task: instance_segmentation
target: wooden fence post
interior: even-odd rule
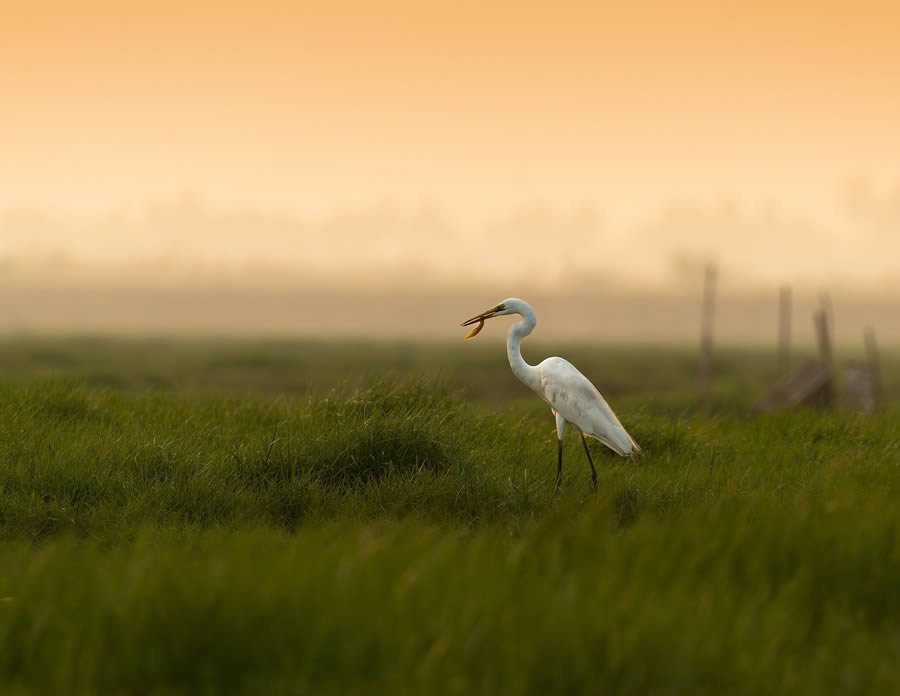
[[[716,269],[714,265],[710,264],[705,268],[703,294],[701,312],[701,337],[699,375],[701,393],[704,407],[710,408],[712,403],[711,387],[712,377],[712,351],[713,321],[715,305],[715,297]]]
[[[814,315],[814,319],[821,365],[826,374],[826,379],[822,393],[823,405],[829,409],[833,404],[834,398],[833,387],[832,354],[831,338],[829,332],[829,320],[827,308],[823,305]]]
[[[874,329],[870,327],[865,329],[864,338],[867,360],[871,381],[873,401],[873,407],[877,409],[881,404],[883,396],[881,378],[880,362]]]
[[[785,285],[780,289],[779,298],[778,343],[778,365],[779,375],[782,380],[786,378],[790,372],[791,334],[792,291],[790,285]]]

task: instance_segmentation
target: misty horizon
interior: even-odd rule
[[[783,284],[822,291],[832,288],[865,296],[900,290],[900,188],[879,200],[869,193],[847,196],[841,225],[828,225],[788,213],[772,203],[750,208],[727,199],[711,206],[687,202],[665,203],[632,227],[614,226],[597,207],[584,204],[569,207],[534,204],[513,209],[503,216],[467,223],[433,202],[406,208],[388,203],[338,211],[319,219],[249,208],[218,208],[189,193],[171,201],[150,203],[139,213],[72,219],[25,207],[0,213],[0,263],[7,282],[47,283],[74,282],[103,285],[207,284],[224,279],[253,286],[320,287],[398,287],[406,275],[428,274],[433,285],[517,283],[546,290],[599,282],[617,289],[668,290],[692,283],[709,263],[717,266],[731,289],[755,291]]]
[[[632,271],[647,258],[625,254],[626,264],[584,250],[601,250],[611,238],[622,254],[629,241],[610,232],[601,214],[587,207],[559,213],[546,206],[526,208],[467,230],[434,204],[408,210],[387,206],[342,213],[312,223],[294,215],[217,209],[191,196],[149,206],[143,214],[72,222],[30,211],[0,214],[0,289],[0,333],[58,332],[71,333],[290,335],[342,338],[456,339],[460,320],[508,296],[522,296],[539,310],[539,338],[620,342],[692,343],[699,331],[699,302],[704,268],[711,262],[718,268],[716,339],[724,343],[764,345],[774,342],[778,288],[788,284],[794,289],[794,343],[807,346],[814,342],[809,318],[825,293],[835,305],[837,342],[856,346],[864,329],[874,326],[884,345],[899,344],[897,256],[881,251],[896,247],[899,238],[890,234],[895,212],[886,205],[868,231],[862,253],[879,252],[885,273],[839,274],[826,265],[836,252],[820,228],[769,209],[755,215],[730,204],[710,210],[697,206],[668,206],[636,229],[635,249],[648,242],[656,245],[656,276],[639,276]],[[786,259],[793,248],[800,263],[794,273],[755,275],[747,270],[766,265],[756,254]],[[846,267],[850,245],[839,250],[839,263]],[[734,247],[707,245],[721,242],[730,231]],[[554,273],[529,274],[540,263]]]

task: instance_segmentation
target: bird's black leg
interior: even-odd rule
[[[592,460],[586,440],[583,433],[581,433],[581,439],[584,446],[585,451],[590,464],[592,477],[593,487],[594,491],[598,490],[597,489],[597,473]]]
[[[559,492],[561,487],[562,458],[563,452],[563,443],[562,439],[558,439],[558,463],[556,485],[556,491]]]

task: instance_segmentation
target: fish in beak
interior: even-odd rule
[[[483,328],[485,320],[494,317],[496,313],[504,309],[503,304],[493,307],[493,308],[471,318],[462,323],[461,326],[467,326],[478,323],[465,337],[465,341],[475,337]]]

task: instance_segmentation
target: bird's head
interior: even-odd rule
[[[508,298],[490,309],[471,318],[462,323],[461,326],[468,326],[473,324],[477,324],[475,328],[466,336],[466,340],[473,338],[480,332],[483,327],[484,321],[499,316],[521,313],[523,305],[527,306],[523,301],[516,298]]]

